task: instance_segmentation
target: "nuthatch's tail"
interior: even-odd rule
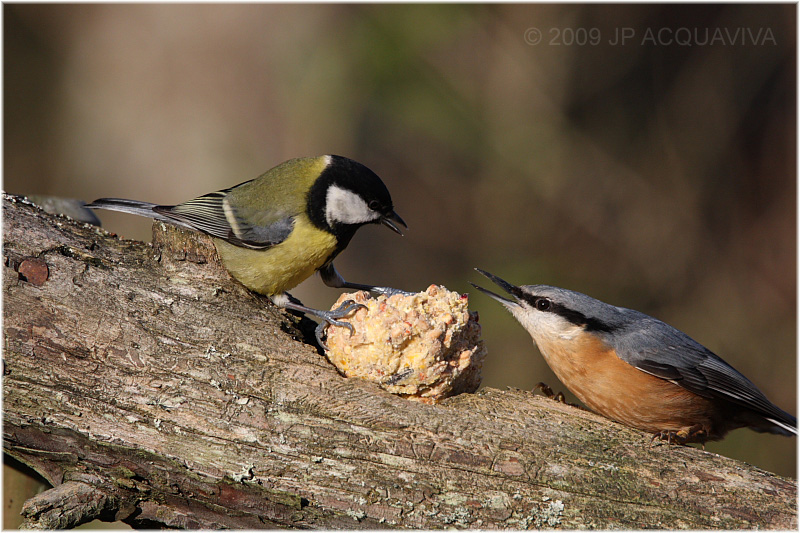
[[[763,419],[767,423],[755,424],[751,427],[755,430],[761,432],[767,432],[787,436],[797,436],[797,428],[796,417],[795,417],[781,410],[780,416],[764,416]]]
[[[96,200],[91,203],[84,206],[85,208],[94,209],[102,209],[122,212],[142,216],[176,225],[194,229],[191,226],[173,218],[170,218],[154,210],[157,207],[162,207],[157,204],[132,200],[113,198],[102,198]]]

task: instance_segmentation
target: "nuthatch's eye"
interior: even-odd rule
[[[549,310],[551,306],[551,301],[546,298],[539,298],[535,300],[535,305],[538,311],[547,311]]]
[[[380,204],[377,200],[373,200],[369,202],[368,206],[371,210],[376,211],[377,211],[380,206]]]

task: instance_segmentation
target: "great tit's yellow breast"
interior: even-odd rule
[[[296,217],[293,230],[284,242],[265,250],[255,250],[236,246],[219,239],[214,239],[220,257],[231,275],[251,290],[269,296],[279,294],[294,287],[312,275],[327,262],[337,247],[337,240],[333,235],[317,228],[304,216]]]

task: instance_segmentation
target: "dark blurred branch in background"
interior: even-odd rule
[[[40,473],[54,488],[27,501],[23,509],[27,527],[68,528],[96,518],[146,527],[213,528],[313,527],[320,528],[442,527],[505,528],[797,528],[795,482],[695,448],[648,444],[650,438],[585,411],[524,392],[487,389],[476,395],[464,394],[435,406],[414,403],[386,393],[373,384],[340,376],[303,338],[291,320],[232,281],[219,264],[208,238],[155,224],[153,246],[121,240],[93,227],[50,215],[15,197],[3,198],[4,244],[4,452]]]

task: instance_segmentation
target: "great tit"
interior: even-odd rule
[[[364,165],[342,156],[326,156],[292,159],[274,167],[255,179],[172,206],[114,198],[103,198],[86,205],[87,208],[113,210],[144,216],[205,233],[211,236],[223,263],[232,276],[252,291],[268,296],[277,306],[313,315],[323,320],[317,330],[317,338],[324,347],[320,337],[327,324],[350,326],[339,320],[360,306],[349,301],[333,311],[317,310],[304,306],[286,292],[318,271],[324,283],[330,287],[372,291],[385,294],[401,292],[391,288],[351,283],[344,280],[334,267],[333,261],[348,244],[358,228],[368,223],[381,223],[402,236],[398,224],[408,227],[394,209],[390,193],[379,177]]]

